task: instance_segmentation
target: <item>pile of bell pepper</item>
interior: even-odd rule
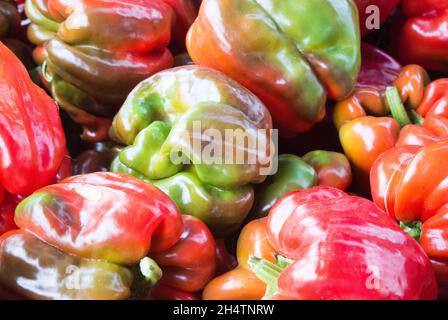
[[[414,0],[202,0],[0,0],[0,299],[73,300],[264,300],[427,300],[448,298],[448,1]]]

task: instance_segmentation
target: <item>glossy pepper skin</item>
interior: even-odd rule
[[[424,69],[416,65],[410,65],[403,68],[398,76],[394,81],[392,86],[385,87],[379,86],[358,87],[350,97],[336,104],[333,114],[333,120],[335,125],[339,130],[340,141],[346,155],[352,163],[355,172],[363,184],[368,184],[370,170],[375,160],[385,151],[395,146],[400,140],[404,140],[411,126],[411,119],[415,118],[419,121],[428,116],[419,106],[430,104],[429,97],[435,95],[430,93],[430,89],[425,89],[431,80]]]
[[[381,26],[394,11],[401,0],[355,0],[356,4],[358,7],[360,17],[360,21],[361,35],[364,36],[371,32],[377,30],[374,28],[369,28],[371,16],[372,13],[377,11],[371,11],[370,6],[376,6],[378,8],[380,17],[379,16]]]
[[[265,217],[274,204],[281,198],[292,191],[311,188],[317,184],[317,174],[313,167],[304,160],[297,156],[290,154],[283,154],[278,157],[278,170],[276,174],[268,177],[265,182],[257,186],[256,185],[255,202],[250,214],[250,219],[255,219]]]
[[[180,29],[184,30],[189,21],[193,21],[195,14],[194,7],[187,1],[161,1],[130,0],[122,1],[100,0],[77,0],[73,1],[59,0],[27,0],[26,4],[27,14],[33,23],[29,26],[28,33],[29,40],[38,46],[34,52],[35,60],[43,65],[42,71],[43,79],[55,99],[84,129],[82,138],[89,141],[103,141],[108,139],[107,134],[112,118],[134,86],[154,73],[172,66],[173,58],[167,47],[172,39],[172,27],[177,23]],[[176,20],[176,10],[183,14]],[[179,37],[181,31],[175,31]],[[183,8],[190,8],[187,13]],[[174,11],[170,5],[176,6]]]
[[[395,146],[414,145],[424,146],[430,143],[448,138],[448,80],[443,78],[430,82],[429,77],[424,69],[415,65],[410,65],[403,68],[400,74],[394,82],[394,86],[398,91],[397,100],[391,102],[397,108],[391,115],[400,121],[384,116],[391,113],[391,103],[387,96],[390,89],[360,88],[348,99],[343,101],[336,105],[333,116],[335,125],[340,128],[340,140],[346,154],[356,169],[363,177],[367,177],[374,162],[383,152]]]
[[[63,161],[66,152],[65,137],[56,103],[40,88],[31,81],[25,68],[9,49],[0,42],[0,140],[2,147],[0,159],[0,183],[3,190],[15,195],[27,195],[39,188],[52,183]]]
[[[321,150],[315,150],[317,151],[312,151],[303,156],[303,160],[313,167],[317,174],[317,185],[323,186],[327,186],[339,189],[343,191],[349,187],[352,181],[352,173],[349,161],[344,154],[336,152]]]
[[[448,72],[448,31],[446,27],[446,22],[448,19],[448,0],[402,0],[402,12],[405,17],[405,21],[400,30],[394,37],[398,44],[398,56],[403,63],[415,63],[421,65],[429,70],[441,72]]]
[[[276,269],[278,278],[264,274],[265,266],[270,264],[258,258],[252,258],[250,262],[252,268],[264,281],[273,280],[267,290],[270,297],[278,299],[349,299],[353,300],[364,299],[382,300],[397,299],[435,299],[437,295],[437,285],[430,261],[417,242],[401,230],[395,222],[371,202],[363,198],[351,196],[337,189],[326,187],[316,187],[311,189],[293,192],[282,199],[270,211],[267,222],[266,236],[273,248],[283,257],[290,260],[286,268]]]
[[[178,240],[182,231],[182,220],[176,207],[172,201],[157,188],[136,178],[118,173],[94,173],[85,175],[70,177],[57,184],[48,186],[38,190],[19,204],[16,210],[15,221],[19,228],[34,234],[44,241],[69,253],[85,258],[106,260],[114,263],[129,264],[136,263],[150,251],[155,252],[166,250],[174,245]]]
[[[193,217],[181,216],[175,204],[162,192],[155,187],[135,177],[116,173],[95,173],[68,178],[57,184],[40,189],[19,204],[16,210],[15,221],[21,230],[6,233],[0,240],[0,285],[18,294],[29,298],[40,299],[125,299],[143,294],[142,279],[138,275],[135,264],[140,261],[140,268],[152,285],[162,276],[161,283],[173,285],[176,290],[200,290],[214,274],[215,262],[215,245],[210,232],[202,222]],[[78,278],[74,279],[67,276],[67,269],[75,265]],[[42,280],[43,275],[51,272],[56,277],[50,281]],[[66,281],[79,281],[74,287]],[[162,272],[154,260],[164,267]],[[148,253],[153,259],[146,258]]]
[[[205,222],[217,237],[230,233],[240,226],[252,206],[254,197],[252,183],[262,182],[268,173],[262,173],[273,164],[275,147],[270,133],[272,126],[270,114],[258,98],[238,84],[217,71],[199,66],[185,66],[161,72],[139,84],[130,95],[114,119],[110,135],[116,142],[127,146],[112,164],[111,171],[128,173],[150,181],[167,193],[179,207],[182,213],[195,216]],[[216,148],[222,151],[223,161],[207,161],[204,144],[211,144],[207,132],[210,128],[225,138],[225,130],[230,129],[246,134],[252,139],[262,139],[257,147],[246,144],[238,151],[245,155],[259,153],[262,158],[255,159],[254,163],[231,161],[218,143]],[[179,151],[189,160],[190,165],[184,165],[184,161],[173,160],[172,154],[178,155]],[[235,152],[236,145],[231,142],[228,146]]]
[[[421,246],[432,260],[437,277],[441,279],[439,286],[446,291],[448,286],[445,280],[448,257],[448,233],[447,224],[448,214],[447,210],[448,206],[447,201],[448,190],[444,183],[448,176],[448,172],[445,164],[448,159],[448,140],[430,143],[425,146],[402,146],[391,149],[380,156],[373,166],[371,174],[372,196],[375,202],[396,220],[416,226],[410,230],[420,241]]]
[[[206,225],[200,220],[192,216],[182,215],[183,227],[182,233],[176,244],[164,251],[150,254],[150,257],[156,261],[163,271],[163,275],[159,284],[166,286],[185,292],[194,293],[202,290],[215,274],[216,264],[215,240]]]
[[[250,257],[253,256],[273,262],[275,262],[275,256],[276,252],[267,240],[266,233],[266,218],[261,218],[250,222],[243,228],[238,239],[237,248],[237,254],[238,266],[234,269],[217,277],[210,281],[204,289],[202,297],[205,300],[259,300],[263,297],[266,290],[266,284],[255,276],[255,275],[250,269],[248,262]]]
[[[356,88],[364,88],[362,87],[376,88],[380,90],[392,85],[399,75],[403,67],[393,57],[374,46],[365,42],[362,42],[361,47],[361,52],[362,60],[361,69],[356,84]]]
[[[111,299],[115,300],[128,298],[131,294],[130,289],[133,279],[133,275],[126,267],[104,261],[84,259],[66,253],[40,240],[28,232],[17,230],[3,235],[0,239],[0,255],[2,263],[0,267],[0,282],[2,287],[22,297],[33,299],[79,299],[84,300],[99,299]],[[76,281],[73,272],[80,277],[81,281]],[[22,285],[23,281],[26,281],[26,285]],[[53,277],[47,277],[49,273]]]
[[[258,96],[269,109],[277,126],[285,136],[295,135],[309,130],[325,116],[325,99],[341,100],[350,94],[354,87],[360,66],[360,40],[357,9],[353,1],[349,0],[284,1],[212,0],[204,0],[201,5],[198,17],[187,35],[187,46],[189,54],[195,63],[213,68],[226,74],[246,87]]]

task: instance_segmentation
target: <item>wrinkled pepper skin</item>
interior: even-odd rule
[[[73,299],[80,300],[101,300],[106,299],[119,300],[128,298],[130,294],[130,289],[133,279],[132,273],[125,267],[105,261],[84,259],[64,252],[40,240],[28,232],[17,230],[6,234],[0,237],[0,284],[4,288],[26,298],[44,300],[54,299],[61,300]],[[75,281],[74,272],[80,277],[81,281]]]
[[[271,137],[272,120],[268,111],[256,96],[221,73],[208,68],[197,66],[185,66],[161,72],[139,84],[130,95],[114,119],[110,135],[116,142],[126,146],[111,166],[111,171],[127,173],[149,181],[167,193],[180,209],[182,213],[195,216],[205,222],[217,237],[222,236],[238,229],[252,207],[254,197],[252,183],[261,183],[268,173],[263,174],[263,168],[268,169],[274,160],[275,146]],[[258,158],[253,164],[246,161],[240,165],[237,161],[228,162],[223,150],[224,163],[201,161],[205,150],[204,145],[208,129],[212,129],[224,138],[226,129],[238,130],[252,139],[263,139],[265,143],[260,143],[255,148],[249,145],[239,146],[239,152],[245,155],[261,153],[267,157]],[[191,165],[183,165],[183,161],[176,163],[171,156],[179,152],[190,161]],[[199,122],[201,134],[194,133]],[[229,145],[235,153],[235,143]]]
[[[2,148],[0,159],[0,183],[3,189],[14,195],[27,195],[39,188],[53,182],[66,154],[65,137],[56,103],[40,88],[32,82],[25,68],[9,49],[0,42],[0,140]]]
[[[424,250],[433,261],[434,269],[438,278],[444,279],[448,269],[446,265],[448,258],[448,206],[447,202],[448,196],[448,189],[445,182],[448,176],[446,164],[448,160],[448,139],[437,142],[431,143],[426,146],[402,146],[391,149],[380,156],[373,166],[371,174],[372,196],[376,204],[384,209],[391,217],[405,223],[422,222],[421,232],[417,235]],[[439,282],[439,287],[446,293],[448,285],[444,280]]]
[[[317,174],[314,168],[303,159],[297,156],[289,154],[283,154],[278,157],[278,170],[276,174],[268,177],[265,182],[257,186],[256,189],[255,203],[251,211],[250,218],[255,219],[265,217],[274,204],[281,198],[292,191],[311,188],[317,184]]]
[[[344,154],[336,152],[320,150],[316,150],[308,153],[303,156],[303,160],[313,167],[317,174],[317,185],[323,186],[327,186],[339,189],[343,191],[349,187],[352,181],[352,175],[350,163]]]
[[[155,187],[139,179],[127,175],[116,173],[94,173],[85,175],[70,177],[57,184],[48,186],[40,189],[20,203],[16,209],[15,220],[18,227],[34,234],[42,240],[66,252],[88,259],[102,259],[113,263],[130,264],[136,263],[150,251],[154,252],[166,250],[174,245],[178,240],[182,232],[182,220],[178,210],[173,202],[162,192]]]
[[[432,71],[444,72],[448,72],[448,31],[446,27],[446,22],[448,19],[448,0],[402,0],[402,13],[407,18],[402,26],[398,34],[394,35],[394,41],[398,43],[398,56],[401,62],[408,64],[413,63],[418,64]]]
[[[103,141],[108,139],[107,133],[112,118],[134,86],[151,75],[173,65],[173,57],[167,47],[172,39],[172,31],[173,25],[178,38],[195,16],[195,9],[189,1],[155,1],[133,0],[120,1],[102,0],[77,0],[73,1],[59,0],[26,0],[26,12],[32,23],[28,30],[28,36],[31,42],[37,45],[34,55],[37,63],[43,63],[42,78],[55,99],[72,117],[78,123],[84,128],[82,138],[89,141]],[[176,20],[175,10],[183,15]]]
[[[341,100],[348,96],[353,90],[360,67],[360,39],[357,8],[352,0],[279,1],[265,0],[256,2],[245,0],[204,0],[201,5],[198,17],[187,35],[187,47],[192,60],[197,64],[213,68],[226,74],[256,94],[270,110],[276,125],[284,136],[292,136],[309,130],[325,116],[325,99]]]
[[[359,11],[360,21],[361,35],[364,36],[378,29],[373,28],[369,28],[370,23],[369,22],[372,12],[378,12],[376,11],[371,11],[370,6],[376,6],[379,11],[380,24],[382,25],[394,11],[401,0],[355,0],[357,6]]]
[[[250,256],[254,256],[274,262],[276,253],[268,241],[266,235],[266,218],[250,221],[242,230],[237,243],[237,258],[239,265],[234,269],[215,278],[207,284],[203,292],[203,300],[259,300],[263,297],[266,290],[266,286],[261,280],[260,281],[250,269],[248,262]]]
[[[401,230],[395,222],[370,201],[359,197],[350,196],[337,189],[326,187],[316,187],[312,189],[297,191],[281,199],[270,212],[267,223],[267,238],[274,249],[282,256],[293,261],[279,275],[277,283],[278,289],[272,298],[283,299],[348,299],[352,300],[365,299],[381,300],[386,299],[435,299],[437,295],[437,285],[430,261],[417,242]]]

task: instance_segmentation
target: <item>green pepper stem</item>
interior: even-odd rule
[[[42,63],[41,67],[41,71],[40,71],[44,79],[47,83],[51,83],[53,80],[53,76],[48,73],[47,70],[47,60],[46,60]]]
[[[422,222],[418,221],[408,223],[400,222],[400,226],[402,230],[408,234],[417,241],[418,241],[419,243],[422,232]]]
[[[141,259],[139,265],[133,267],[133,271],[134,279],[132,284],[131,293],[131,299],[143,299],[147,297],[152,289],[162,277],[163,273],[161,269],[154,260],[148,257],[143,257],[145,258]]]
[[[140,270],[145,279],[145,281],[149,284],[153,286],[160,280],[163,274],[162,270],[157,264],[154,260],[148,257],[146,257],[141,260],[139,264],[140,268]]]
[[[397,121],[401,128],[411,123],[411,121],[402,102],[398,91],[396,87],[392,86],[387,88],[385,92],[386,102],[389,108],[393,118]]]
[[[425,119],[419,114],[414,110],[413,109],[410,113],[412,119],[412,123],[418,125],[423,125]]]
[[[278,293],[278,279],[280,275],[286,267],[290,265],[293,261],[279,255],[277,257],[277,265],[267,260],[258,258],[254,256],[249,257],[248,263],[251,270],[260,280],[264,282],[267,286],[265,294],[263,298],[265,300],[270,298]]]

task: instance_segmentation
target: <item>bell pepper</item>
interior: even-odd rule
[[[183,227],[182,233],[176,244],[164,251],[151,253],[150,255],[164,271],[160,284],[186,292],[194,293],[203,289],[204,287],[215,274],[216,264],[216,253],[215,242],[211,233],[205,224],[200,220],[192,216],[182,215]]]
[[[14,195],[27,195],[52,182],[60,167],[66,154],[65,138],[57,105],[46,93],[31,81],[25,68],[9,49],[0,42],[0,115],[0,139],[2,147],[2,155],[0,161],[0,180],[1,188]]]
[[[278,1],[266,0],[257,2],[245,0],[204,0],[201,6],[198,17],[187,35],[187,49],[193,61],[197,64],[211,67],[222,72],[237,81],[257,95],[271,111],[274,121],[283,136],[292,136],[309,130],[324,117],[327,97],[336,100],[344,99],[353,90],[360,67],[360,37],[356,4],[351,0],[328,0],[300,1],[290,0]]]
[[[448,31],[446,25],[448,18],[448,0],[402,0],[402,13],[405,18],[403,23],[398,29],[397,34],[394,34],[393,40],[397,47],[397,53],[401,62],[408,64],[413,63],[418,64],[431,71],[444,72],[448,72]]]
[[[108,139],[107,133],[112,118],[129,93],[136,84],[158,71],[171,67],[173,63],[172,53],[166,48],[171,42],[172,28],[177,23],[174,33],[179,37],[189,22],[193,20],[195,15],[194,7],[188,0],[180,1],[157,0],[153,1],[128,0],[124,1],[92,0],[77,0],[73,1],[55,0],[26,0],[26,12],[32,23],[27,31],[31,42],[37,45],[34,55],[37,63],[42,64],[42,77],[45,84],[61,107],[67,111],[84,129],[82,138],[89,141],[102,141]],[[181,15],[176,21],[175,11]]]
[[[378,48],[362,41],[361,48],[362,61],[361,68],[356,84],[356,88],[364,88],[362,87],[376,88],[380,90],[392,85],[394,81],[400,74],[402,67],[395,59]]]
[[[316,187],[311,189],[298,191],[291,193],[277,202],[270,212],[266,224],[266,237],[277,254],[277,262],[255,255],[249,258],[249,266],[257,276],[267,284],[265,298],[286,299],[372,299],[376,300],[391,299],[435,299],[437,295],[437,286],[435,276],[429,259],[415,240],[401,230],[399,226],[374,204],[366,199],[348,195],[340,190],[328,187]]]
[[[371,27],[371,24],[377,22],[371,19],[377,19],[375,14],[379,14],[379,25],[384,24],[388,18],[395,10],[400,1],[401,0],[355,0],[358,7],[360,17],[360,21],[361,35],[364,36],[378,29]],[[373,11],[371,6],[375,6]]]
[[[234,269],[217,277],[210,281],[204,289],[202,297],[205,300],[260,300],[264,295],[266,288],[265,283],[256,277],[254,273],[250,270],[249,259],[252,255],[275,263],[275,251],[268,241],[266,235],[266,218],[261,218],[250,222],[243,228],[239,236],[237,246],[237,254],[238,266]]]
[[[430,143],[425,146],[410,145],[397,147],[387,151],[376,160],[371,173],[372,196],[376,204],[387,212],[390,216],[399,221],[405,229],[417,239],[433,262],[437,277],[443,279],[446,274],[448,257],[448,231],[446,222],[448,218],[448,209],[447,199],[448,189],[445,182],[448,176],[448,171],[445,164],[448,159],[448,140]],[[448,284],[443,280],[438,283],[446,292]]]
[[[202,222],[193,217],[181,216],[175,204],[162,192],[155,187],[135,177],[116,173],[94,173],[68,178],[57,184],[40,189],[20,203],[16,210],[15,221],[20,230],[5,234],[0,240],[0,284],[19,294],[36,299],[123,299],[131,297],[146,297],[150,288],[160,279],[161,284],[169,284],[180,290],[200,291],[213,275],[215,266],[215,245],[210,232]],[[49,269],[57,271],[54,279],[42,281],[40,274],[48,273]],[[71,265],[77,273],[78,279],[68,279],[67,270]],[[78,281],[78,286],[67,285],[67,281]],[[23,279],[30,279],[25,287]],[[140,268],[142,275],[136,272]]]
[[[273,168],[275,147],[271,135],[272,124],[270,114],[261,102],[250,92],[218,71],[198,66],[185,66],[161,72],[139,84],[133,91],[114,119],[110,134],[115,141],[126,146],[111,166],[111,171],[127,173],[149,181],[167,193],[180,209],[182,213],[195,216],[205,222],[217,237],[229,234],[239,228],[252,206],[254,194],[252,184],[262,182]],[[222,159],[206,159],[210,141],[209,130],[218,135],[214,150],[217,155],[222,151]],[[236,135],[243,135],[251,141],[258,141],[257,146],[235,143],[238,137],[225,138],[229,130]],[[247,159],[250,154],[257,156],[252,163],[248,161],[236,161],[235,152]],[[173,153],[176,157],[180,152],[183,156],[173,160]],[[220,144],[220,138],[225,139],[224,144]]]
[[[385,88],[377,87],[360,87],[347,99],[338,103],[335,107],[333,117],[335,125],[339,130],[340,140],[345,153],[353,165],[358,178],[368,184],[369,173],[374,161],[385,151],[406,140],[413,122],[420,123],[426,118],[424,126],[428,126],[431,121],[429,115],[420,105],[435,105],[432,97],[434,97],[433,88],[439,86],[438,81],[425,89],[429,82],[429,77],[424,69],[416,65],[410,65],[403,68],[393,85]]]
[[[301,189],[307,189],[316,185],[317,181],[317,174],[314,168],[304,160],[297,156],[289,154],[283,154],[278,157],[278,169],[276,174],[268,177],[265,182],[257,186],[256,185],[255,202],[249,217],[255,219],[265,217],[274,204],[281,198],[290,192]]]
[[[323,186],[327,186],[339,189],[343,191],[349,187],[352,181],[352,174],[350,164],[344,154],[336,152],[320,150],[312,151],[303,156],[303,160],[313,167],[317,174],[317,185]]]

